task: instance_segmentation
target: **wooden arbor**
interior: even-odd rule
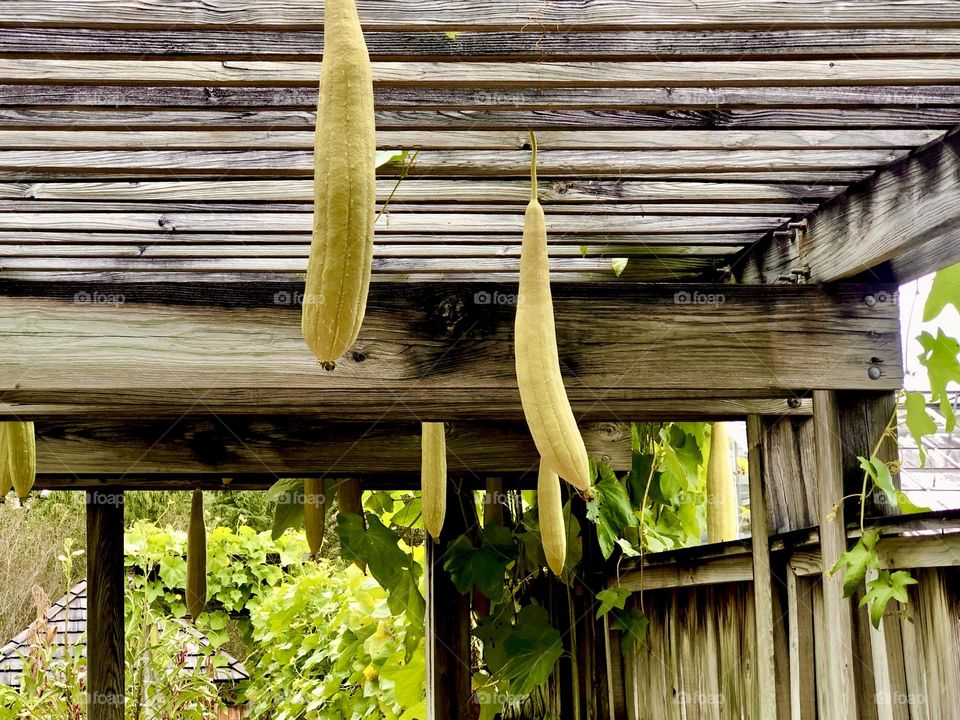
[[[41,486],[89,490],[92,607],[91,693],[115,698],[122,675],[118,621],[120,492],[135,488],[245,487],[262,488],[284,474],[362,477],[368,487],[411,487],[418,481],[417,421],[448,421],[451,470],[479,487],[488,475],[523,480],[535,463],[512,376],[512,309],[527,172],[526,129],[537,129],[554,267],[558,331],[570,395],[592,451],[622,468],[629,458],[628,420],[748,417],[753,448],[754,533],[757,537],[823,525],[823,508],[838,500],[868,437],[875,437],[902,378],[895,284],[960,259],[958,136],[948,134],[960,121],[960,7],[948,0],[638,2],[633,0],[531,1],[479,4],[359,0],[376,73],[379,146],[411,153],[381,168],[380,201],[407,172],[378,228],[374,289],[361,341],[332,375],[318,369],[298,336],[299,300],[309,238],[312,126],[322,33],[321,6],[290,2],[87,0],[61,5],[23,0],[0,11],[0,416],[38,420]],[[762,541],[748,554],[761,673],[758,717],[812,717],[802,691],[792,699],[777,676],[778,561]],[[856,696],[849,605],[827,581],[823,595],[827,667],[816,674],[838,684],[827,698]],[[461,717],[463,677],[434,687],[435,717]],[[584,683],[590,717],[630,711],[625,699]],[[825,524],[819,568],[843,549],[843,528]],[[93,704],[93,720],[121,717],[120,704]],[[630,261],[618,279],[609,268],[613,256]],[[810,668],[793,660],[796,690]],[[874,717],[859,706],[844,717]]]

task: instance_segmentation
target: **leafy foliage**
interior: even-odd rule
[[[882,619],[891,598],[904,605],[908,602],[907,586],[917,584],[916,580],[906,571],[891,572],[887,570],[883,570],[878,573],[877,577],[867,583],[867,592],[860,601],[859,606],[868,605],[871,622],[875,628],[879,628]]]

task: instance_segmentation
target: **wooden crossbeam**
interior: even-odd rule
[[[840,57],[905,56],[950,57],[960,54],[960,30],[941,27],[899,29],[861,28],[856,31],[826,27],[784,30],[704,31],[684,30],[560,32],[531,24],[521,31],[493,32],[461,31],[451,38],[444,32],[373,31],[364,33],[368,49],[373,59],[407,59],[480,58],[509,60],[582,59],[702,58],[719,57],[749,58],[800,55],[807,58],[822,56],[834,59]],[[322,54],[323,32],[299,30],[166,29],[161,33],[133,28],[20,28],[0,28],[0,53],[58,57],[85,56],[137,57],[170,55],[215,58],[277,58],[319,60]]]
[[[955,133],[882,171],[869,181],[840,196],[808,218],[809,228],[794,243],[789,239],[773,239],[761,245],[745,266],[744,277],[769,282],[797,267],[809,268],[811,281],[824,283],[848,278],[872,269],[884,274],[882,264],[888,262],[901,269],[898,280],[905,281],[934,270],[960,254],[960,134]]]
[[[829,0],[810,0],[800,3],[783,0],[700,0],[695,4],[677,4],[671,0],[651,0],[642,4],[626,0],[597,0],[576,5],[575,11],[564,0],[518,0],[509,4],[451,3],[438,0],[363,0],[357,4],[362,22],[367,29],[406,29],[447,31],[462,29],[524,29],[528,27],[557,26],[565,30],[580,28],[673,28],[836,28],[960,27],[960,10],[954,3],[935,0],[856,0],[839,4]],[[234,0],[209,0],[200,4],[184,0],[173,0],[159,4],[145,0],[77,0],[64,7],[53,8],[44,0],[19,0],[15,11],[0,20],[18,26],[114,27],[163,25],[164,29],[194,26],[278,26],[290,28],[320,28],[323,22],[323,6],[306,6],[293,0],[259,0],[239,3]]]
[[[380,283],[372,289],[361,337],[332,374],[321,371],[299,335],[301,285],[204,286],[192,285],[150,287],[145,285],[22,287],[7,282],[0,306],[0,402],[42,414],[45,407],[90,405],[118,413],[136,411],[155,416],[157,408],[199,414],[204,412],[285,413],[295,405],[348,418],[390,418],[519,417],[512,342],[516,286]],[[814,286],[775,288],[723,285],[557,285],[554,291],[557,331],[568,391],[578,417],[632,417],[630,406],[646,398],[749,397],[789,397],[793,390],[813,388],[892,389],[902,384],[898,313],[894,302],[868,304],[863,299],[876,288],[853,286],[828,291]]]
[[[960,58],[873,59],[693,61],[647,62],[623,61],[507,63],[503,62],[372,62],[374,85],[399,87],[504,88],[689,87],[879,85],[934,85],[954,83],[960,76]],[[134,85],[309,86],[319,84],[320,62],[246,60],[218,61],[197,60],[9,59],[0,57],[0,83],[91,83],[102,86],[117,83]]]

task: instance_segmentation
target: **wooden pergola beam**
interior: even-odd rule
[[[19,286],[7,283],[0,304],[0,401],[15,415],[67,414],[69,407],[92,406],[102,411],[155,416],[158,407],[185,414],[282,414],[293,411],[345,421],[375,418],[431,420],[519,418],[520,412],[512,347],[516,285],[378,283],[372,288],[361,337],[334,372],[322,371],[301,338],[297,285],[202,286]],[[561,363],[577,417],[634,420],[633,404],[644,399],[789,397],[793,391],[813,388],[896,389],[902,382],[898,311],[894,302],[867,302],[867,296],[894,289],[854,285],[828,290],[812,286],[784,288],[729,285],[643,285],[608,283],[595,285],[556,285],[554,299]]]
[[[772,282],[796,269],[809,269],[811,283],[826,283],[846,279],[871,270],[882,276],[886,274],[885,263],[897,273],[897,280],[902,282],[930,272],[960,256],[960,132],[956,132],[878,173],[874,178],[838,197],[808,218],[808,229],[795,239],[775,237],[763,242],[746,261],[743,276],[746,281]]]

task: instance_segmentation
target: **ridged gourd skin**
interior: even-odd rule
[[[0,497],[5,497],[12,487],[19,500],[25,500],[34,485],[36,474],[36,456],[35,427],[33,422],[10,421],[0,423],[0,475]]]
[[[725,542],[737,539],[738,533],[738,502],[733,472],[729,452],[729,434],[726,424],[722,422],[715,422],[712,427],[707,472],[707,529],[708,543]]]
[[[559,361],[550,282],[548,251],[544,212],[537,198],[536,165],[536,138],[531,132],[532,157],[531,166],[531,199],[526,210],[521,252],[519,289],[515,327],[515,348],[517,379],[525,418],[542,461],[561,477],[583,493],[590,493],[589,458],[565,390]]]
[[[548,565],[555,575],[559,577],[562,573],[565,563],[567,547],[567,536],[563,513],[560,482],[558,475],[554,472],[541,460],[538,476],[537,509],[542,545]]]
[[[204,516],[202,491],[195,490],[192,497],[191,512],[188,534],[187,559],[187,577],[186,600],[187,610],[194,621],[203,612],[207,598],[207,553],[206,532]]]
[[[376,143],[372,71],[354,0],[326,0],[324,15],[324,43],[315,139],[315,201],[313,231],[302,314],[302,332],[307,344],[325,369],[332,370],[336,361],[357,339],[364,316],[371,276],[376,198]]]
[[[319,555],[325,530],[326,512],[326,500],[324,492],[324,482],[322,478],[306,478],[304,485],[304,527],[310,553],[315,557]]]
[[[424,524],[432,539],[438,540],[443,526],[446,509],[446,494],[447,470],[445,436],[445,427],[443,422],[422,422],[422,436],[421,501]]]

